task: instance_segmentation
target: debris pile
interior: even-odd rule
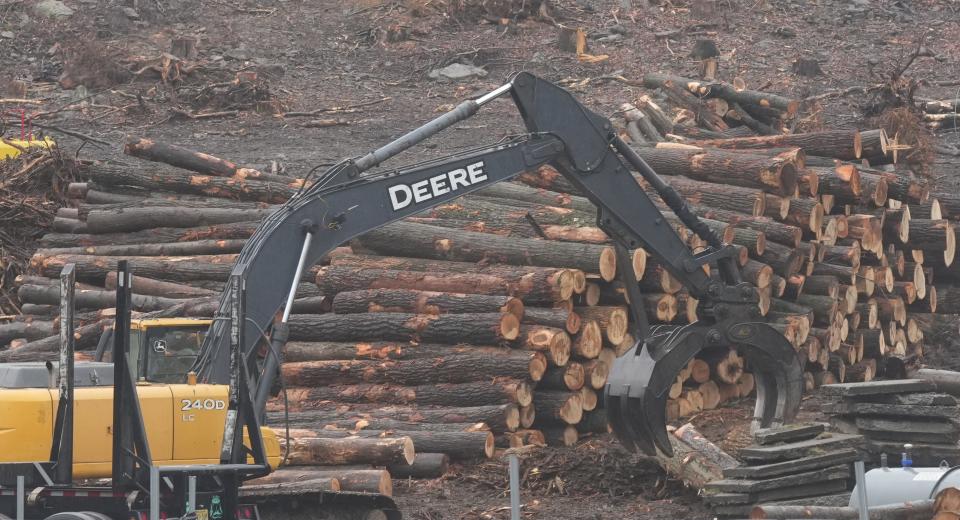
[[[860,436],[824,432],[824,425],[813,423],[758,431],[755,436],[756,444],[742,449],[739,454],[746,464],[723,469],[723,479],[707,483],[704,487],[704,497],[718,516],[743,518],[758,504],[841,493],[847,490],[848,480],[851,475],[850,464],[859,458],[858,450],[864,439]]]
[[[896,463],[903,452],[907,451],[915,466],[937,466],[944,460],[955,463],[960,457],[960,430],[955,421],[960,411],[957,400],[947,393],[938,393],[936,384],[930,381],[917,379],[895,381],[881,381],[869,383],[828,385],[824,389],[828,395],[839,397],[837,401],[824,404],[823,411],[830,415],[830,422],[834,429],[844,432],[863,435],[866,440],[866,448],[874,462],[879,462],[880,453],[894,458],[891,463]],[[904,444],[912,445],[912,449],[904,450]]]

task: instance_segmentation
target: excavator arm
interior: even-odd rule
[[[244,368],[242,377],[251,382],[253,395],[248,396],[255,414],[261,416],[279,367],[290,310],[296,288],[307,269],[334,248],[366,232],[423,211],[549,162],[598,207],[598,224],[615,243],[622,259],[629,249],[644,247],[701,302],[703,321],[681,327],[657,327],[652,330],[647,326],[635,277],[630,269],[621,269],[637,331],[638,343],[614,365],[606,392],[606,407],[616,435],[629,447],[653,454],[656,448],[672,454],[665,428],[666,393],[681,368],[703,347],[722,344],[737,345],[753,365],[759,389],[754,423],[758,427],[773,426],[792,417],[800,403],[801,371],[794,349],[776,331],[759,320],[754,289],[741,281],[732,250],[691,213],[680,196],[660,179],[625,142],[619,139],[609,121],[580,104],[568,91],[527,73],[519,73],[509,83],[475,100],[466,101],[447,113],[375,151],[335,165],[266,219],[245,246],[231,274],[231,289],[223,293],[218,311],[194,368],[203,382],[231,383],[231,362]],[[529,133],[494,144],[402,169],[364,173],[405,150],[476,113],[484,105],[503,95],[511,94]],[[653,187],[687,227],[699,234],[710,246],[706,251],[693,255],[634,177],[634,171]],[[716,265],[719,277],[706,274],[704,264]],[[265,344],[268,351],[260,360]]]

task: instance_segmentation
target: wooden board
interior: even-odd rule
[[[853,448],[838,450],[790,461],[754,466],[743,466],[724,470],[723,474],[725,478],[738,478],[759,479],[819,469],[839,464],[852,462],[858,459],[858,452]]]
[[[863,442],[863,437],[859,435],[841,434],[830,434],[826,437],[776,446],[751,446],[743,448],[740,453],[741,458],[750,461],[770,462],[784,460],[796,459],[820,454],[838,449],[857,446]]]
[[[821,423],[810,423],[806,424],[801,424],[789,425],[777,428],[771,428],[761,429],[754,433],[754,438],[756,442],[762,445],[768,445],[781,442],[789,442],[807,440],[815,437],[824,431],[825,425]]]
[[[875,381],[859,383],[851,383],[824,385],[822,388],[824,392],[829,395],[837,395],[845,397],[885,394],[935,391],[936,387],[932,382],[913,379],[905,379],[903,380]]]
[[[709,483],[705,488],[705,492],[750,493],[755,493],[789,487],[793,487],[825,481],[850,477],[850,470],[849,465],[841,464],[806,472],[765,479],[727,479]]]
[[[895,394],[856,396],[853,401],[861,402],[910,406],[957,406],[958,402],[954,396],[944,393],[927,392],[923,393]]]
[[[831,414],[861,416],[889,416],[923,418],[943,418],[948,419],[960,416],[960,409],[955,406],[922,406],[856,402],[845,401],[837,403],[827,403],[822,405],[821,409],[824,413]]]

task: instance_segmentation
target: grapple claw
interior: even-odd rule
[[[775,329],[763,323],[718,324],[713,326],[695,324],[679,327],[657,327],[651,336],[617,359],[610,373],[605,393],[605,404],[611,425],[619,440],[629,449],[652,455],[658,450],[671,457],[673,452],[666,429],[666,403],[670,388],[679,373],[695,355],[709,343],[720,345],[726,343],[737,348],[750,361],[756,379],[757,399],[753,423],[754,428],[776,426],[793,417],[799,407],[802,387],[802,372],[794,349]]]

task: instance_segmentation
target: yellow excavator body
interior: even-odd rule
[[[228,405],[228,385],[150,382],[140,379],[137,390],[152,458],[157,465],[215,464],[219,462],[223,431]],[[58,389],[50,388],[0,388],[0,462],[39,462],[49,460],[58,401]],[[74,391],[74,478],[105,478],[110,476],[112,462],[113,386],[77,386]],[[174,342],[179,340],[178,346],[201,340],[210,320],[171,318],[150,320],[131,320],[131,353],[148,354],[156,361],[161,354],[165,359],[184,358],[191,354],[190,349],[174,350]],[[261,429],[270,466],[277,468],[280,462],[280,444],[272,429],[265,427]],[[174,359],[170,367],[184,366],[186,359]],[[160,350],[157,340],[165,342]]]
[[[21,154],[21,150],[34,149],[50,149],[55,147],[55,142],[51,139],[47,137],[42,139],[31,139],[27,140],[15,139],[0,139],[0,160],[16,157]]]

